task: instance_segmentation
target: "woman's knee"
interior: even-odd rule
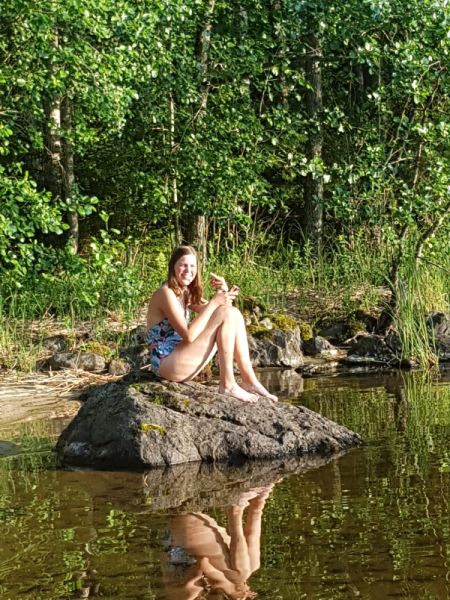
[[[217,308],[214,312],[216,314],[220,317],[222,321],[229,320],[235,320],[241,318],[243,318],[241,312],[236,307],[229,305],[222,305]]]

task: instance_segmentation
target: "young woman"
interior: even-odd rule
[[[276,402],[278,398],[271,394],[257,379],[250,360],[248,344],[244,320],[241,313],[232,304],[239,291],[235,286],[230,291],[222,277],[211,274],[211,284],[217,291],[209,302],[203,299],[203,291],[196,252],[191,246],[180,246],[174,250],[169,262],[168,279],[153,295],[148,306],[147,319],[150,360],[153,371],[162,378],[178,382],[191,380],[196,376],[218,351],[220,377],[219,392],[246,402],[256,402],[259,396],[264,396]],[[242,380],[240,386],[236,382],[233,365],[234,359],[238,366]],[[197,316],[189,323],[189,311],[197,312]]]

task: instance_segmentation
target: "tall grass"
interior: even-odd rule
[[[361,237],[349,241],[341,238],[336,246],[324,249],[317,257],[312,253],[307,244],[300,253],[298,245],[291,243],[285,245],[281,242],[271,248],[264,254],[253,254],[247,250],[245,262],[239,252],[211,258],[208,264],[208,270],[223,273],[228,282],[239,284],[243,293],[252,297],[268,308],[281,310],[285,308],[288,296],[295,294],[298,312],[311,313],[311,309],[319,317],[316,310],[319,303],[330,317],[341,317],[359,308],[369,310],[379,301],[378,289],[384,281],[388,266],[387,258],[388,254],[385,248],[370,249]]]
[[[150,295],[166,277],[167,263],[171,249],[169,240],[160,239],[140,243],[97,246],[89,258],[75,257],[67,267],[21,282],[21,289],[9,284],[0,286],[0,367],[30,371],[42,352],[42,340],[49,332],[44,323],[58,321],[74,337],[81,321],[88,321],[90,330],[99,338],[107,335],[110,320],[120,321],[125,329],[140,314]],[[229,283],[240,285],[243,298],[252,299],[269,311],[290,309],[298,312],[313,323],[325,317],[340,318],[348,316],[357,309],[373,311],[380,308],[380,288],[389,269],[389,244],[370,247],[363,235],[337,239],[333,246],[327,247],[317,256],[312,253],[307,244],[300,250],[298,245],[262,236],[258,244],[245,246],[223,255],[210,255],[204,274],[207,283],[209,271],[222,273]],[[450,311],[448,292],[450,281],[445,269],[424,263],[419,270],[406,261],[402,269],[397,325],[402,336],[405,354],[424,364],[436,361],[429,344],[425,315],[430,310]],[[42,326],[36,328],[36,319]]]
[[[394,317],[395,324],[401,336],[404,356],[414,360],[423,367],[435,367],[438,363],[438,358],[434,344],[433,333],[427,315],[432,312],[448,312],[450,309],[448,293],[450,289],[450,279],[445,266],[438,268],[428,266],[422,263],[418,265],[414,257],[407,256],[402,265],[397,292],[397,311]]]

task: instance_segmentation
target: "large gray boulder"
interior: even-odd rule
[[[249,404],[218,394],[216,388],[191,382],[185,384],[149,382],[130,385],[119,383],[102,386],[92,391],[77,415],[60,437],[56,449],[66,464],[114,468],[122,467],[129,468],[157,467],[198,461],[234,464],[246,459],[260,460],[312,454],[331,455],[361,443],[361,439],[358,435],[304,407],[272,402],[262,398],[257,404]]]

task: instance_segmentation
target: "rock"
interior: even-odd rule
[[[439,360],[444,361],[450,360],[450,314],[440,313],[431,313],[427,315],[427,324],[430,332],[431,342],[438,354]]]
[[[105,370],[106,364],[105,359],[101,356],[90,352],[82,353],[63,352],[61,353],[57,353],[48,359],[48,365],[51,370],[72,369],[80,369],[91,372],[101,372]]]
[[[322,337],[332,341],[334,343],[340,343],[348,339],[351,335],[351,329],[348,324],[344,321],[339,321],[337,322],[325,327],[320,330],[318,335]]]
[[[374,334],[366,334],[358,336],[354,341],[348,351],[346,362],[355,363],[355,362],[367,364],[380,364],[392,366],[400,366],[402,363],[400,338],[396,332],[391,332],[385,337]]]
[[[148,328],[144,325],[140,325],[135,328],[129,331],[128,336],[129,342],[131,346],[135,346],[143,344],[147,344],[147,336]]]
[[[271,330],[274,328],[274,324],[267,316],[260,321],[260,325],[265,328],[269,330]]]
[[[147,345],[140,345],[138,346],[132,346],[125,348],[120,351],[120,358],[127,362],[129,365],[131,370],[137,371],[149,364],[149,356],[148,349]]]
[[[61,352],[55,354],[49,358],[47,362],[48,366],[51,370],[72,369],[76,369],[78,362],[78,353],[68,352]]]
[[[305,355],[314,356],[321,354],[321,355],[330,356],[336,355],[338,351],[328,340],[321,336],[317,336],[311,339],[310,339],[303,342],[303,351]]]
[[[93,390],[75,418],[60,436],[56,449],[65,464],[113,468],[129,468],[158,467],[198,461],[235,464],[247,459],[262,460],[311,454],[332,455],[362,442],[358,435],[306,408],[289,404],[274,403],[260,398],[257,407],[216,393],[218,389],[194,383],[184,384],[153,382],[130,385],[121,382],[98,387]]]
[[[54,335],[56,336],[51,336],[44,339],[42,343],[45,349],[46,349],[50,352],[55,353],[66,352],[68,349],[68,343],[65,337],[61,335]]]
[[[367,313],[361,310],[357,310],[352,314],[351,321],[354,328],[360,329],[359,324],[369,333],[373,333],[377,330],[378,319],[374,316]]]
[[[249,344],[251,360],[253,365],[259,367],[268,367],[272,366],[297,368],[303,363],[301,335],[299,327],[291,331],[283,331],[279,329],[267,330],[254,335],[249,335]]]
[[[118,358],[115,358],[110,361],[108,368],[108,373],[115,376],[119,376],[124,375],[130,372],[131,368],[129,363],[122,359]]]

